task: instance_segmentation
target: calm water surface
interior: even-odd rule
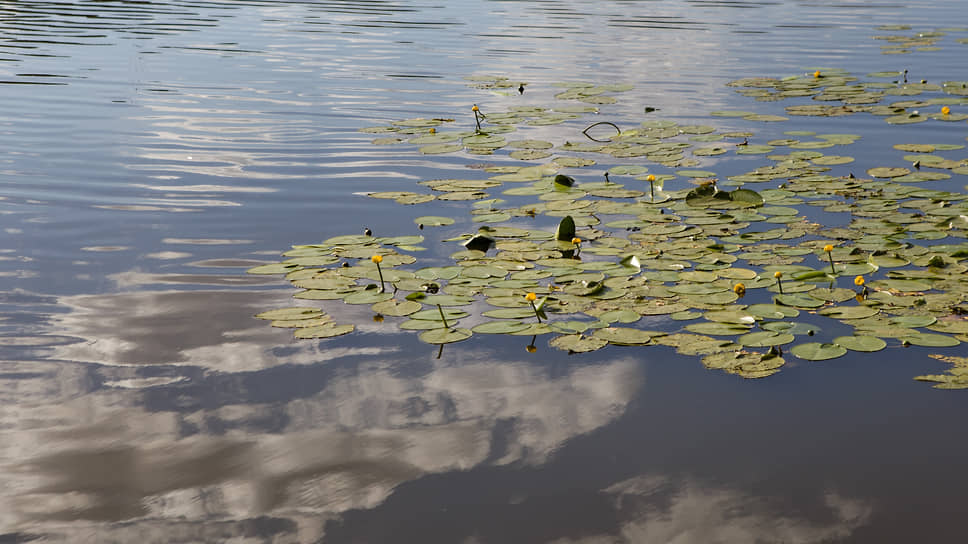
[[[430,262],[445,263],[453,247],[439,241],[474,229],[462,201],[406,207],[361,196],[367,191],[412,190],[418,180],[469,176],[475,155],[423,156],[412,146],[375,146],[361,128],[412,117],[453,117],[469,127],[470,103],[487,111],[551,103],[559,81],[628,82],[636,87],[602,110],[601,119],[634,126],[647,105],[663,118],[756,132],[766,141],[791,128],[708,117],[717,108],[782,113],[783,104],[755,103],[723,85],[737,77],[798,75],[819,65],[859,73],[908,69],[916,80],[968,80],[962,31],[945,38],[939,51],[882,56],[876,26],[906,22],[916,32],[968,24],[960,2],[603,1],[56,2],[0,2],[0,466],[0,542],[415,542],[466,543],[961,542],[968,505],[966,394],[933,390],[910,377],[943,369],[922,350],[787,366],[772,378],[748,381],[711,370],[666,348],[606,349],[591,356],[570,356],[545,345],[529,355],[521,342],[473,338],[439,352],[388,322],[373,323],[367,306],[338,308],[340,321],[358,323],[357,333],[321,342],[299,341],[251,315],[292,304],[293,289],[283,279],[243,273],[290,247],[371,228],[378,234],[416,234],[413,216],[435,214],[460,218],[454,226],[425,232]],[[824,121],[822,131],[866,134],[854,149],[860,170],[881,165],[883,122],[857,116]],[[491,73],[529,82],[526,93],[509,97],[471,87],[464,76]],[[933,141],[965,142],[965,125],[911,129]],[[584,123],[532,129],[527,138],[579,139]],[[747,171],[754,162],[722,163],[724,173]]]

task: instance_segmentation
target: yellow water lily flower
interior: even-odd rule
[[[581,244],[582,240],[578,237],[574,237],[572,240],[572,243],[577,245]]]
[[[742,283],[738,283],[734,285],[733,290],[737,295],[742,296],[745,294],[746,288],[744,284]]]
[[[376,254],[371,257],[371,261],[376,265],[380,279],[381,288],[380,292],[382,293],[385,292],[385,282],[382,274],[382,270],[380,264],[383,260],[383,256]]]
[[[941,111],[942,115],[949,115],[950,113],[950,108],[947,106],[945,106],[941,108]]]
[[[823,247],[823,251],[830,253],[834,248],[834,246],[830,244],[828,244]]]
[[[479,107],[475,104],[476,105],[473,105],[471,109],[475,112],[479,111]]]
[[[525,295],[525,299],[530,302],[534,302],[537,298],[537,296],[534,292],[530,292]]]
[[[816,70],[813,75],[815,78],[819,78],[822,77],[821,71],[820,70]]]
[[[782,277],[783,273],[781,271],[777,271],[774,273],[774,277],[778,279]]]
[[[857,286],[862,286],[865,284],[865,280],[863,276],[859,275],[854,278],[854,284]]]
[[[649,174],[646,179],[647,181],[652,182],[656,181],[656,179],[655,175],[651,174]]]

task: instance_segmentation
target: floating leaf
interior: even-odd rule
[[[459,342],[471,337],[473,333],[471,330],[460,328],[453,329],[445,328],[437,328],[424,331],[419,334],[419,339],[424,342],[430,344],[445,344]]]
[[[832,343],[840,345],[852,351],[867,352],[874,352],[879,351],[885,348],[887,344],[884,340],[873,336],[856,335],[854,336],[842,336],[834,339]]]
[[[639,345],[644,345],[650,343],[652,338],[650,332],[638,329],[622,327],[608,327],[596,330],[592,335],[598,338],[603,339],[612,344],[624,346]]]
[[[791,343],[795,340],[795,336],[791,334],[771,331],[760,331],[746,334],[739,337],[736,342],[742,345],[750,347],[766,347]]]
[[[911,335],[905,336],[899,339],[903,342],[919,346],[932,347],[954,347],[960,344],[959,340],[950,336],[940,334],[924,333],[916,333]]]
[[[356,327],[351,324],[338,325],[334,324],[326,324],[324,325],[300,328],[295,331],[295,337],[299,339],[305,339],[326,338],[344,335],[353,331]]]
[[[454,224],[455,220],[451,218],[438,216],[422,216],[414,219],[414,223],[425,226],[445,226]]]
[[[868,306],[835,306],[829,308],[821,309],[818,313],[825,316],[838,319],[846,320],[859,319],[870,317],[880,312],[876,309]]]
[[[911,172],[909,169],[897,167],[879,167],[877,168],[872,168],[867,170],[867,174],[873,177],[884,178],[892,178],[902,176]]]
[[[410,315],[418,311],[422,308],[422,304],[418,302],[407,300],[401,301],[394,299],[384,301],[373,304],[371,308],[373,311],[383,315],[397,317]]]
[[[521,331],[530,327],[530,323],[526,323],[519,321],[505,320],[507,321],[489,321],[475,326],[471,329],[474,333],[489,334],[509,334]]]
[[[410,320],[431,321],[441,321],[441,311],[442,311],[448,323],[449,323],[468,316],[469,314],[464,311],[451,308],[443,308],[442,310],[434,308],[419,311],[409,315]]]
[[[774,301],[778,304],[804,309],[810,309],[817,308],[824,305],[824,301],[815,298],[802,293],[796,293],[792,294],[782,294],[774,296]]]
[[[314,318],[323,315],[322,311],[318,308],[312,307],[287,307],[263,312],[256,314],[255,317],[266,320],[289,320]]]
[[[371,304],[388,300],[393,298],[393,294],[389,292],[381,292],[377,289],[371,289],[367,290],[356,292],[343,296],[343,301],[349,304]]]
[[[561,350],[578,353],[594,351],[600,349],[608,344],[608,340],[593,336],[584,336],[579,333],[559,336],[553,339],[549,343],[551,346]]]
[[[292,263],[272,263],[249,268],[246,272],[249,274],[268,275],[277,274],[285,274],[302,268],[302,266]]]
[[[700,334],[719,336],[740,335],[749,332],[749,327],[741,325],[715,322],[704,322],[687,325],[685,329],[689,331]]]
[[[455,152],[463,149],[463,145],[455,143],[441,143],[439,144],[432,144],[423,146],[419,148],[419,151],[424,154],[442,154]]]
[[[833,343],[823,343],[811,342],[794,346],[790,351],[794,355],[799,358],[812,361],[828,360],[840,357],[847,353],[847,349],[839,344]]]

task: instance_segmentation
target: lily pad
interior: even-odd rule
[[[795,336],[791,334],[771,331],[760,331],[746,334],[739,337],[736,342],[742,345],[750,347],[766,347],[791,343],[795,340]]]
[[[867,306],[833,306],[835,307],[825,308],[817,312],[821,315],[842,320],[860,319],[870,317],[879,313],[878,309]]]
[[[901,337],[900,340],[913,345],[929,347],[952,347],[960,345],[960,341],[953,337],[941,334],[925,333],[916,333],[908,336]]]
[[[491,334],[509,334],[521,331],[530,327],[530,323],[525,323],[520,321],[505,320],[501,321],[489,321],[475,326],[471,329],[474,333]]]
[[[355,326],[351,324],[345,324],[341,325],[329,323],[324,325],[300,328],[296,330],[294,334],[296,338],[303,339],[328,338],[347,334],[355,330]]]
[[[828,360],[840,357],[847,353],[847,349],[839,344],[833,343],[825,343],[811,342],[794,346],[790,351],[794,355],[799,358],[812,361]]]
[[[441,328],[427,330],[419,334],[419,339],[424,342],[430,344],[445,344],[459,342],[470,338],[473,334],[471,330],[460,328]]]
[[[422,303],[407,300],[401,301],[394,299],[390,299],[385,301],[375,303],[371,308],[373,311],[386,316],[400,317],[410,315],[418,311],[422,308]]]
[[[649,331],[624,327],[609,327],[596,330],[592,335],[598,338],[603,339],[612,344],[624,346],[639,345],[644,345],[651,342],[652,337]]]
[[[323,315],[322,311],[318,308],[312,307],[288,307],[262,312],[255,315],[255,317],[266,320],[283,320],[306,319]]]
[[[867,352],[874,352],[879,351],[885,348],[887,344],[883,339],[872,336],[858,335],[853,336],[842,336],[834,339],[832,343],[840,345],[852,351]]]
[[[593,336],[584,336],[581,334],[570,334],[556,337],[549,342],[551,346],[561,350],[578,353],[594,351],[600,349],[608,344],[608,340]]]

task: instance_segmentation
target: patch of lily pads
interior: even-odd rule
[[[557,86],[554,105],[544,107],[474,108],[474,125],[445,129],[454,118],[408,119],[362,130],[380,136],[379,146],[393,138],[422,154],[459,153],[500,157],[465,179],[433,179],[399,191],[368,194],[414,207],[445,199],[464,207],[466,220],[427,214],[413,219],[418,228],[477,224],[428,243],[423,234],[399,236],[343,235],[286,250],[281,261],[253,267],[250,274],[283,274],[298,290],[297,299],[368,305],[380,320],[390,319],[428,344],[449,344],[481,335],[528,336],[532,352],[538,336],[549,336],[548,346],[572,353],[662,345],[701,359],[703,366],[748,378],[764,378],[782,370],[789,356],[814,362],[889,349],[946,349],[968,340],[968,196],[963,192],[968,160],[952,154],[963,146],[906,141],[894,146],[900,155],[894,164],[862,164],[842,150],[861,136],[790,130],[784,136],[757,143],[755,133],[718,131],[715,126],[648,117],[635,125],[594,127],[581,118],[617,101],[630,86],[567,82]],[[953,109],[968,105],[959,86],[904,82],[902,73],[872,73],[870,83],[841,70],[824,69],[784,78],[744,78],[728,84],[759,100],[802,102],[786,108],[788,115],[840,116],[861,113],[884,116],[902,139],[906,123],[961,120]],[[318,307],[296,306],[259,313],[274,326],[294,329],[296,338],[327,338],[353,332],[353,324],[338,324]],[[949,372],[916,377],[944,389],[968,388],[968,365],[961,357],[936,356],[954,365]],[[525,93],[524,82],[493,76],[471,76],[469,84],[504,96]],[[745,173],[721,177],[716,169],[728,155],[751,155],[762,162]],[[790,122],[788,118],[745,111],[717,111],[710,116],[757,122]],[[558,141],[511,135],[518,130],[562,124]],[[446,263],[422,264],[424,246],[442,244],[450,255]],[[824,226],[811,221],[811,206],[839,219]],[[619,161],[605,172],[588,172],[589,166]]]

